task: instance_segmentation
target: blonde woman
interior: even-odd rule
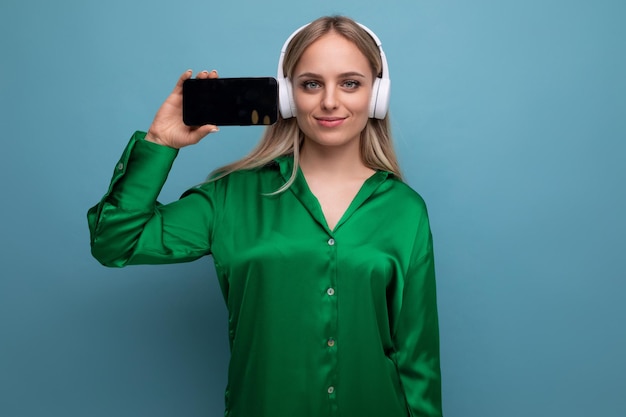
[[[186,71],[158,112],[147,133],[136,132],[118,164],[108,193],[88,214],[93,255],[106,266],[186,262],[211,254],[228,309],[231,356],[226,393],[226,417],[393,417],[442,416],[438,328],[432,239],[425,205],[421,197],[403,182],[393,148],[387,115],[389,80],[386,59],[378,38],[369,29],[345,17],[323,17],[298,30],[286,41],[279,64],[281,118],[267,129],[257,148],[241,160],[218,170],[209,181],[184,193],[180,200],[163,206],[156,200],[179,149],[196,143],[217,130],[216,126],[187,127],[182,122],[182,82],[193,75]],[[196,78],[216,78],[218,73],[203,71]]]

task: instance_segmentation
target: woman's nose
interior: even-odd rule
[[[337,108],[338,102],[336,95],[336,89],[331,87],[331,88],[326,87],[324,92],[321,105],[323,109],[327,110],[331,110]]]

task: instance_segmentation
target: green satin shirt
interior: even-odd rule
[[[226,392],[226,417],[393,417],[442,416],[438,327],[432,239],[425,204],[418,194],[390,173],[378,170],[364,184],[334,230],[329,230],[318,202],[309,189],[301,171],[290,189],[278,195],[265,195],[278,189],[292,173],[292,159],[286,156],[260,169],[237,172],[187,191],[178,201],[163,206],[156,201],[178,151],[143,140],[145,133],[136,132],[116,167],[108,193],[88,214],[93,255],[104,265],[119,267],[129,264],[158,264],[190,261],[211,254],[228,310],[231,355]]]

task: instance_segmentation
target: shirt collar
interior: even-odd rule
[[[301,170],[299,168],[294,180],[289,189],[300,201],[318,223],[328,230],[330,234],[336,232],[359,207],[373,195],[386,180],[395,177],[388,171],[382,170],[378,170],[364,182],[361,188],[344,214],[333,230],[329,230],[320,206],[317,200],[308,187],[306,180]],[[281,174],[286,183],[291,176],[293,168],[293,155],[279,157],[275,159],[275,163],[277,163]]]

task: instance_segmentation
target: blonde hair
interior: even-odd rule
[[[295,35],[286,50],[283,65],[283,72],[287,78],[291,78],[299,59],[310,45],[323,36],[331,32],[338,34],[353,42],[369,61],[374,75],[380,75],[382,70],[382,62],[379,49],[372,37],[352,19],[341,16],[327,16],[315,20]],[[284,119],[279,115],[277,122],[266,129],[258,145],[246,156],[215,171],[210,180],[221,178],[235,171],[259,168],[279,157],[293,154],[293,168],[289,180],[274,193],[279,193],[289,188],[295,179],[299,166],[300,149],[304,138],[295,118]],[[371,169],[389,171],[398,177],[402,178],[397,158],[394,150],[389,119],[387,115],[383,120],[370,118],[361,134],[360,151],[363,163]]]

